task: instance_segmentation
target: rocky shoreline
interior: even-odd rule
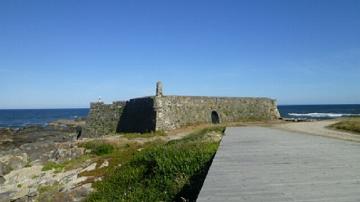
[[[79,179],[78,174],[89,166],[86,163],[78,168],[60,173],[56,173],[52,170],[44,171],[43,168],[44,164],[51,162],[57,163],[71,160],[84,154],[85,149],[77,145],[77,128],[84,126],[85,121],[81,120],[59,120],[51,123],[46,126],[29,126],[17,129],[7,128],[0,128],[0,202],[17,201],[34,201],[39,194],[39,188],[46,186],[53,185],[55,181],[58,183],[66,184],[66,188],[62,192],[75,192],[71,194],[62,194],[65,196],[74,196],[70,199],[64,201],[78,201],[91,189],[91,185],[78,186]]]

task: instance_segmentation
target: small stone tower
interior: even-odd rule
[[[161,81],[158,81],[156,84],[156,96],[163,96],[163,86]]]

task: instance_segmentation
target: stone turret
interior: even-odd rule
[[[163,96],[163,86],[161,81],[158,81],[156,84],[156,96]]]

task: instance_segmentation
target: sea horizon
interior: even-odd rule
[[[48,107],[42,108],[0,108],[0,110],[54,110],[71,109],[90,109],[90,106],[86,107],[52,107],[46,108]],[[277,106],[313,106],[330,105],[360,105],[360,103],[351,103],[349,104],[277,104]],[[112,104],[110,103],[104,103],[107,104]]]
[[[57,120],[64,119],[73,120],[87,117],[90,108],[83,107],[79,108],[40,108],[6,109],[0,109],[0,128],[20,128],[35,125],[45,126],[49,123]],[[360,104],[280,104],[278,107],[281,117],[286,118],[303,119],[320,120],[347,117],[360,116]]]

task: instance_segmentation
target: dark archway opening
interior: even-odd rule
[[[216,111],[212,111],[211,115],[211,119],[213,124],[217,124],[221,122],[220,121],[218,113]]]

